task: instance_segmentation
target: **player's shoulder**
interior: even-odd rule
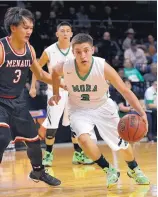
[[[0,42],[4,42],[2,41],[6,40],[6,37],[2,37],[4,38],[0,38]]]
[[[97,56],[93,56],[94,61],[105,62],[105,59]]]
[[[104,67],[105,66],[105,62],[106,62],[104,58],[99,57],[95,56],[91,57],[93,58],[94,65],[95,65],[101,68],[101,66]]]
[[[3,50],[4,48],[4,41],[6,41],[6,37],[2,37],[4,38],[0,38],[0,49]]]
[[[46,47],[44,51],[48,52],[52,52],[56,50],[56,43],[51,44],[50,46]]]

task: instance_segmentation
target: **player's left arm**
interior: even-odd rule
[[[59,62],[61,63],[57,63],[52,69],[52,78],[53,84],[52,82],[53,86],[52,89],[53,87],[53,94],[55,95],[59,95],[59,89],[61,78],[62,77],[64,76],[63,69],[64,62]]]
[[[34,49],[31,45],[31,50],[33,58],[33,62],[30,69],[31,69],[31,70],[35,75],[37,79],[45,83],[53,85],[52,84],[52,76],[48,73],[43,70],[39,64],[36,58],[36,54]]]
[[[109,81],[110,81],[110,82],[120,93],[136,111],[144,120],[146,123],[148,125],[145,111],[143,110],[142,106],[141,106],[139,101],[135,95],[131,90],[126,87],[124,83],[120,77],[117,73],[109,64],[105,63],[104,71],[105,79]]]
[[[51,97],[48,103],[50,104],[48,105],[54,105],[54,103],[57,104],[58,104],[58,103],[61,98],[59,92],[59,90],[61,78],[62,77],[64,76],[63,68],[64,64],[64,62],[59,62],[61,63],[55,64],[57,65],[53,67],[52,70],[52,81],[53,87],[52,85],[53,91],[53,97]]]

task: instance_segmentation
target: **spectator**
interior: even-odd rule
[[[47,21],[47,32],[49,39],[49,43],[47,44],[48,46],[50,42],[56,41],[56,37],[54,32],[56,32],[56,26],[57,22],[56,13],[54,11],[50,11],[48,20]]]
[[[95,6],[91,4],[89,7],[89,9],[88,16],[90,20],[94,20],[98,19],[98,13],[96,12],[97,10],[96,11],[96,6]]]
[[[147,109],[157,109],[157,81],[154,81],[152,84],[152,86],[148,88],[147,89],[145,93],[145,101]]]
[[[157,137],[156,139],[157,133],[157,81],[154,81],[152,84],[152,86],[148,88],[147,89],[145,92],[145,101],[146,107],[147,109],[152,111],[152,133],[149,133],[149,139],[152,140],[157,141]]]
[[[104,7],[103,18],[104,20],[108,20],[107,25],[108,30],[109,29],[113,28],[112,20],[111,15],[112,14],[111,7],[107,6]]]
[[[132,63],[130,59],[125,59],[124,62],[124,73],[125,77],[131,81],[132,82],[143,82],[144,80],[143,76],[141,74],[136,68],[134,68]]]
[[[121,94],[119,94],[117,101],[117,102],[119,109],[119,116],[122,117],[132,110],[134,110],[132,108],[127,101],[123,98]],[[130,80],[129,80],[126,78],[123,79],[123,80],[127,88],[132,89],[132,86]]]
[[[132,63],[134,66],[135,67],[139,67],[140,71],[144,72],[146,70],[147,66],[147,60],[143,50],[137,47],[137,42],[136,40],[132,40],[131,43],[131,47],[129,49],[125,50],[124,54],[124,58],[127,59],[129,59]]]
[[[152,58],[153,63],[157,63],[157,52]]]
[[[79,11],[76,15],[79,22],[78,24],[80,27],[84,27],[89,28],[91,26],[88,16],[85,12],[85,10],[84,6],[80,6]]]
[[[118,73],[119,75],[122,79],[125,78],[124,73],[124,69],[123,68],[119,68]]]
[[[156,54],[155,53],[157,52],[157,42],[155,41],[153,36],[152,35],[148,35],[148,43],[147,41],[146,46],[150,55],[152,56]]]
[[[105,59],[109,64],[113,65],[113,60],[117,61],[117,63],[121,54],[121,51],[117,43],[116,42],[111,40],[110,33],[108,32],[104,32],[102,41],[98,44],[98,52],[99,56]]]
[[[122,48],[124,49],[122,50],[126,50],[130,48],[131,46],[131,42],[134,38],[135,33],[134,29],[131,28],[126,31],[127,36],[123,42]]]
[[[157,64],[153,63],[152,63],[150,67],[151,71],[151,72],[146,74],[143,76],[145,81],[154,82],[152,81],[157,81]]]
[[[76,12],[76,11],[74,7],[70,7],[69,10],[68,17],[70,20],[76,20],[77,19]],[[73,21],[71,21],[71,22],[72,22]]]

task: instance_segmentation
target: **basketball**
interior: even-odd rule
[[[134,114],[128,114],[130,115],[125,115],[124,117],[120,119],[118,126],[118,132],[120,137],[126,141],[131,142],[136,142],[141,140],[144,136],[146,132],[146,125],[142,118],[138,115]]]

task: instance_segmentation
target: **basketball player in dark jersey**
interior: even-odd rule
[[[28,42],[33,30],[34,19],[32,13],[28,10],[16,7],[8,9],[5,15],[4,22],[5,28],[8,33],[9,37],[2,38],[0,41],[0,163],[1,163],[4,152],[10,141],[11,135],[15,142],[19,140],[25,141],[27,148],[27,154],[30,161],[33,169],[30,174],[29,177],[35,181],[35,182],[42,181],[52,186],[56,186],[61,184],[60,180],[57,179],[47,173],[44,168],[42,164],[42,152],[40,146],[40,140],[33,120],[27,108],[26,103],[23,99],[23,89],[25,85],[29,69],[33,72],[38,79],[46,83],[50,83],[51,85],[52,80],[50,75],[41,69],[41,68],[37,62],[35,52],[32,46]]]

